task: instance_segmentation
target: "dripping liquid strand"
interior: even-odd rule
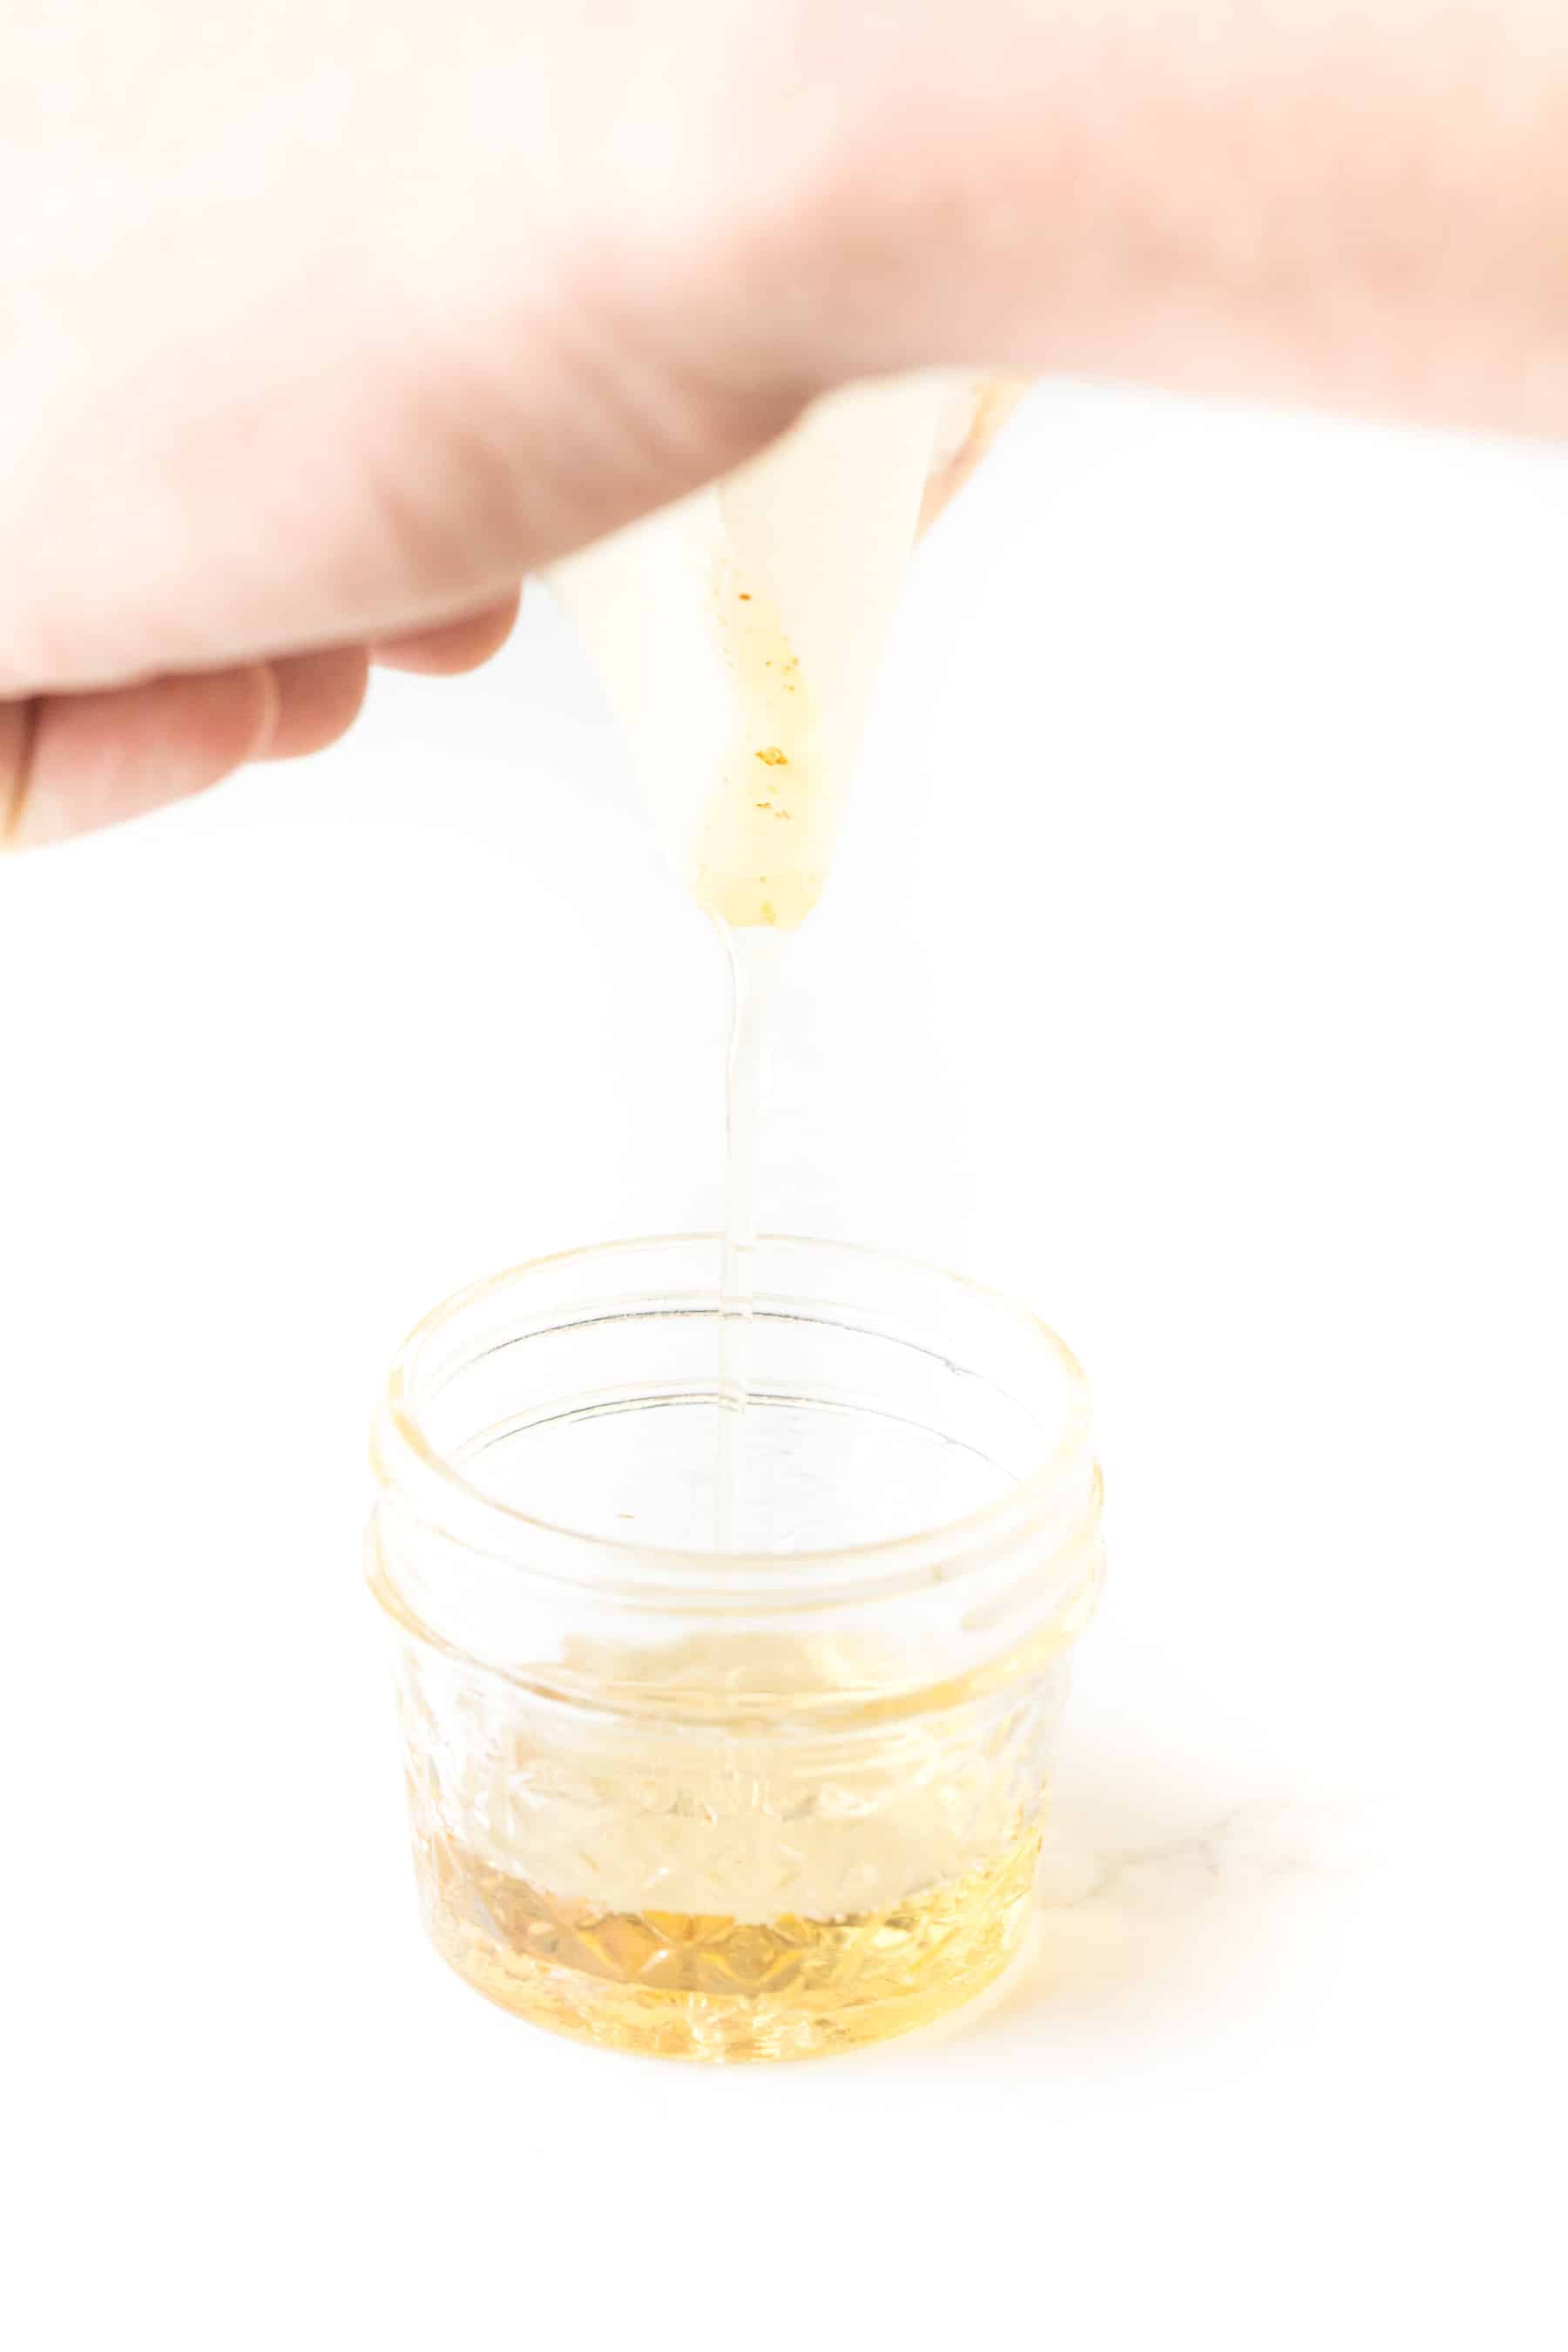
[[[721,1553],[737,1549],[745,1509],[745,1445],[749,1342],[754,1299],[756,1140],[768,1013],[783,939],[776,930],[760,926],[737,927],[720,921],[729,965],[731,1016],[726,1070],[726,1163],[720,1292],[714,1525],[714,1549]]]

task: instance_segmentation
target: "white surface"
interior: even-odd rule
[[[415,1919],[380,1628],[357,1579],[364,1422],[384,1358],[416,1313],[466,1276],[581,1238],[711,1221],[719,1190],[720,959],[667,881],[587,673],[541,600],[493,672],[458,688],[385,680],[353,742],[304,770],[262,772],[188,811],[0,871],[6,1139],[0,1235],[8,1853],[6,2125],[24,2174],[7,2284],[16,2344],[268,2345],[1048,2343],[1544,2345],[1554,2328],[1548,2242],[1563,2087],[1560,1944],[1564,1370],[1564,628],[1568,467],[1561,457],[1066,390],[1041,394],[920,562],[830,894],[796,954],[764,1179],[766,1221],[903,1244],[1027,1295],[1081,1351],[1100,1402],[1112,1580],[1081,1660],[1037,1951],[982,2018],[930,2040],[802,2068],[708,2075],[578,2051],[489,2011],[425,1951]]]

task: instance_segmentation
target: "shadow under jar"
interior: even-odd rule
[[[536,2022],[623,2049],[715,2060],[804,2056],[900,2033],[968,2000],[1002,1971],[1024,1938],[1070,1645],[1091,1611],[1100,1578],[1100,1493],[1084,1376],[1060,1340],[1024,1311],[953,1276],[849,1245],[768,1238],[757,1244],[735,1551],[712,1549],[719,1426],[718,1242],[684,1237],[594,1247],[499,1275],[436,1308],[401,1349],[375,1423],[369,1579],[392,1622],[417,1873],[426,1926],[440,1953],[481,1992]]]

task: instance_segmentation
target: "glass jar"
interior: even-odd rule
[[[762,1240],[747,1344],[738,1551],[711,1549],[719,1428],[718,1242],[680,1237],[590,1248],[498,1275],[436,1308],[402,1348],[375,1423],[369,1579],[392,1623],[417,1874],[426,1925],[440,1953],[483,1993],[534,2021],[616,2047],[719,2060],[802,2055],[900,2032],[967,2000],[1004,1969],[1024,1936],[1070,1645],[1092,1609],[1100,1576],[1100,1493],[1084,1376],[1060,1340],[1024,1311],[959,1279],[871,1251],[805,1240]]]

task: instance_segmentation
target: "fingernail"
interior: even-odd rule
[[[21,845],[17,835],[27,783],[27,774],[36,707],[33,700],[0,702],[0,854]]]

